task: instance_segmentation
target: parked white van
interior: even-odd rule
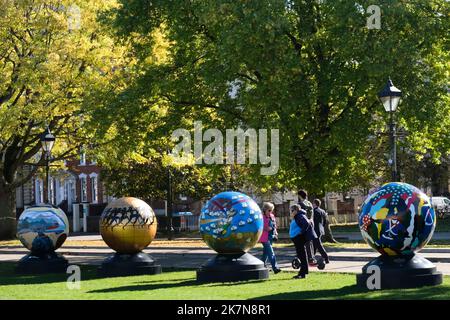
[[[436,211],[439,217],[443,218],[446,214],[450,214],[450,199],[449,199],[445,197],[432,197],[431,200],[432,204]]]

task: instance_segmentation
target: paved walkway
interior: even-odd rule
[[[214,251],[208,248],[202,247],[182,246],[176,247],[172,245],[166,246],[151,247],[143,250],[154,258],[164,267],[191,268],[197,268],[204,264],[207,260],[215,255]],[[333,272],[360,273],[363,266],[370,260],[379,255],[369,248],[328,248],[331,263],[325,267],[327,268],[321,272]],[[110,248],[99,246],[95,247],[89,246],[64,246],[57,251],[62,254],[68,259],[71,264],[90,265],[99,265],[105,258],[114,253]],[[437,269],[447,275],[450,275],[450,247],[448,248],[426,248],[419,254],[436,264]],[[17,261],[29,252],[24,247],[16,245],[17,246],[6,246],[0,247],[0,261]],[[285,270],[293,270],[291,264],[292,258],[296,255],[293,247],[275,249],[280,267]],[[91,240],[89,241],[101,240],[101,236],[96,235],[69,237],[70,240]],[[251,249],[250,253],[258,257],[263,253],[261,248]],[[313,267],[311,271],[319,271]]]
[[[342,233],[336,232],[332,234],[335,238],[337,240],[343,239],[353,241],[363,240],[360,232],[354,232]],[[450,232],[437,232],[433,234],[433,240],[450,240]]]
[[[357,241],[361,241],[363,240],[362,236],[360,232],[333,232],[333,237],[337,240]],[[450,232],[435,232],[433,235],[433,240],[450,240]],[[283,232],[284,233],[280,233],[280,238],[289,238],[288,234]]]
[[[333,235],[335,239],[340,240],[358,241],[362,241],[363,239],[360,232],[334,232]],[[67,239],[71,240],[84,241],[89,241],[102,240],[101,236],[97,234],[86,234],[81,233],[77,234],[73,234]],[[450,240],[450,232],[435,232],[433,235],[433,240]],[[182,239],[191,240],[197,240],[195,239],[201,240],[201,237],[189,237],[191,238],[176,237],[177,240],[184,240]],[[282,239],[288,239],[289,237],[288,232],[280,232],[279,237]],[[162,238],[157,240],[163,240]]]

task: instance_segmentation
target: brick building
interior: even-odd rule
[[[101,213],[108,203],[108,202],[115,198],[107,195],[105,186],[101,179],[101,168],[93,161],[89,161],[82,152],[78,159],[73,159],[65,161],[66,170],[50,171],[49,178],[49,190],[46,189],[44,176],[40,174],[36,175],[27,183],[16,189],[16,207],[17,217],[21,214],[26,207],[39,204],[44,202],[44,192],[48,191],[48,196],[49,202],[59,207],[65,211],[69,219],[72,229],[73,204],[89,203],[89,214],[87,224],[88,232],[98,232],[98,224]],[[174,214],[173,225],[177,231],[194,230],[198,229],[198,218],[203,202],[180,195],[176,195],[174,201]],[[166,212],[166,201],[163,199],[141,199],[148,203],[154,210],[158,218],[159,230],[165,230],[167,225]],[[22,168],[22,174],[28,174],[31,168],[26,166]],[[191,212],[192,216],[184,216],[179,213]]]
[[[49,177],[49,189],[45,185],[45,178],[40,175],[36,175],[28,182],[22,186],[16,189],[16,208],[18,216],[28,206],[39,204],[44,202],[44,192],[48,192],[48,196],[49,202],[60,207],[70,216],[73,210],[73,204],[80,203],[89,203],[92,211],[102,210],[111,198],[106,195],[105,187],[100,178],[100,169],[94,161],[87,161],[85,155],[82,153],[79,158],[65,161],[66,170],[61,170],[54,172],[51,171]],[[22,169],[24,174],[30,171],[30,167],[26,166]]]

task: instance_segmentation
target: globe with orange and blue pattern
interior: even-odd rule
[[[392,182],[383,185],[368,196],[361,207],[359,215],[359,224],[360,230],[365,241],[374,249],[383,255],[392,256],[403,256],[412,255],[423,248],[431,239],[435,229],[436,223],[436,216],[429,197],[423,192],[414,186],[406,183]]]

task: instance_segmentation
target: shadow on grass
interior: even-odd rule
[[[40,274],[30,275],[15,274],[15,268],[18,263],[10,262],[0,262],[0,286],[7,285],[23,285],[42,284],[46,284],[62,282],[66,282],[69,274],[63,273]],[[82,280],[109,279],[106,277],[97,276],[97,270],[98,266],[90,265],[81,265],[81,276]],[[172,273],[172,272],[189,271],[189,270],[173,268],[163,268],[163,274]],[[172,279],[168,280],[172,282],[186,280],[186,278],[181,278],[177,279]],[[149,282],[162,282],[167,280],[155,280],[149,280]],[[153,275],[149,275],[151,278]]]
[[[367,290],[361,289],[355,285],[351,285],[353,286],[348,286],[337,289],[307,291],[290,292],[274,294],[257,297],[251,300],[293,300],[316,299],[334,299],[345,298],[345,296],[355,294],[367,292]]]
[[[66,282],[69,274],[63,273],[39,274],[29,275],[15,274],[15,268],[18,263],[8,262],[2,262],[0,265],[0,286],[5,285],[19,285],[42,284],[62,282]],[[83,280],[89,280],[98,278],[96,272],[96,266],[81,266]]]
[[[264,280],[246,280],[235,282],[225,282],[201,283],[202,284],[209,284],[210,287],[222,287],[226,286],[227,287],[243,285],[248,284],[254,284],[263,283],[269,280],[270,279],[266,279]]]
[[[168,283],[169,282],[174,282],[172,283],[178,282],[185,281],[188,279],[184,278],[178,278],[174,279],[162,279],[164,280],[158,279],[153,280],[139,281],[134,281],[133,284],[148,284],[164,282]],[[165,271],[164,273],[166,273]],[[151,274],[150,276],[152,276]]]
[[[88,291],[88,293],[108,293],[128,291],[144,291],[160,289],[176,288],[192,286],[199,286],[199,283],[195,280],[187,280],[179,282],[171,282],[173,281],[168,282],[164,280],[159,280],[160,283],[156,283],[152,284],[147,283],[136,285],[118,287],[101,289],[96,290]]]
[[[403,290],[401,289],[391,290],[369,291],[365,288],[361,288],[355,285],[335,289],[291,292],[268,295],[253,298],[250,300],[296,300],[319,299],[350,299],[363,300],[370,299],[393,300],[407,300],[411,299],[416,300],[446,300],[450,299],[450,286],[444,285]]]

